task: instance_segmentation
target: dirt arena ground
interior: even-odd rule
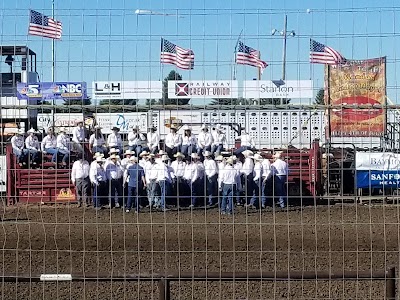
[[[365,206],[347,204],[328,206],[308,207],[286,211],[245,213],[244,209],[238,210],[234,217],[219,215],[217,210],[175,211],[160,213],[123,214],[121,210],[103,210],[97,213],[93,210],[67,206],[23,206],[3,208],[0,232],[0,270],[1,274],[15,273],[26,274],[59,273],[97,274],[109,276],[127,273],[154,273],[166,270],[198,271],[305,270],[380,270],[392,266],[399,267],[399,242],[400,207],[387,205]],[[176,282],[171,285],[172,299],[380,299],[384,298],[384,281],[298,281],[268,282]],[[158,299],[158,290],[156,282],[127,282],[2,283],[1,299]]]

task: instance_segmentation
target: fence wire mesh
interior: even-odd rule
[[[76,1],[1,1],[0,25],[0,97],[0,189],[2,204],[0,239],[1,299],[247,299],[397,299],[396,290],[399,262],[399,146],[400,137],[397,78],[399,31],[397,22],[400,7],[396,1],[272,1],[218,0],[188,1]]]

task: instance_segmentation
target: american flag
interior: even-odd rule
[[[236,63],[239,64],[248,65],[256,67],[261,68],[261,70],[265,69],[268,65],[265,61],[261,60],[259,57],[260,52],[250,47],[245,45],[243,42],[239,41],[238,47],[236,55]]]
[[[30,35],[40,36],[53,39],[61,39],[62,33],[62,23],[31,9],[30,14],[30,21],[28,33]]]
[[[171,64],[175,65],[180,68],[188,70],[194,68],[194,52],[189,49],[185,49],[178,46],[165,39],[161,38],[161,57],[160,59],[161,63]]]
[[[337,65],[345,62],[346,60],[339,52],[330,47],[324,45],[316,41],[311,39],[310,42],[310,62],[313,63],[324,64],[333,65]]]

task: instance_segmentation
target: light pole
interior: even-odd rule
[[[287,30],[287,16],[285,13],[284,20],[284,29],[281,31],[276,30],[278,29],[273,29],[271,33],[272,35],[279,34],[283,37],[283,44],[282,63],[282,80],[285,80],[286,74],[286,56],[287,38],[288,36],[292,36],[294,37],[296,35],[294,30],[291,30],[289,33]]]
[[[150,15],[167,16],[173,16],[181,18],[184,18],[184,16],[180,16],[177,14],[164,13],[156,11],[140,9],[136,9],[135,12],[135,14],[139,16],[140,15]]]

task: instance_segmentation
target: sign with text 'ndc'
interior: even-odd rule
[[[41,82],[37,83],[30,84],[22,83],[18,83],[17,88],[17,98],[20,100],[28,100],[33,99],[37,100],[66,99],[83,99],[87,98],[86,82]]]

